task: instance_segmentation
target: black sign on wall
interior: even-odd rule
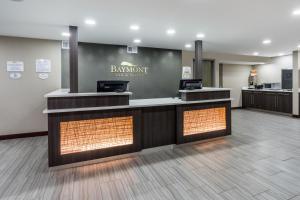
[[[153,98],[172,97],[177,96],[178,92],[179,80],[181,79],[182,61],[181,50],[174,50],[139,47],[138,50],[138,54],[128,54],[126,46],[85,43],[79,43],[79,92],[96,92],[96,84],[97,80],[125,80],[130,81],[130,90],[133,94],[132,98],[136,99],[147,98]],[[68,88],[68,50],[62,50],[62,88]]]

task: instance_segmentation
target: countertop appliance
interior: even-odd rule
[[[264,89],[270,89],[273,90],[271,89],[276,90],[281,89],[281,84],[279,83],[264,83],[263,86]]]
[[[182,79],[184,80],[180,80],[180,83],[179,90],[187,90],[202,89],[202,79]]]
[[[263,89],[264,86],[262,85],[255,85],[255,89]]]
[[[100,80],[102,81],[97,81],[97,92],[124,92],[128,90],[128,85],[129,81],[125,81],[107,80],[106,81]]]
[[[282,89],[290,89],[290,91],[293,87],[293,70],[291,69],[283,69],[282,72]]]

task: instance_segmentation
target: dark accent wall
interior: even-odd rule
[[[153,98],[172,97],[177,96],[178,92],[179,81],[181,78],[182,69],[181,65],[182,61],[181,50],[174,50],[140,47],[138,49],[138,54],[128,54],[126,46],[85,43],[79,43],[79,67],[79,92],[96,92],[96,80],[126,80],[130,81],[130,89],[133,93],[132,98],[136,99],[147,98]],[[148,67],[148,73],[144,75],[123,77],[119,77],[112,73],[111,72],[111,65],[119,66],[124,61],[143,67]],[[68,51],[62,49],[62,88],[69,88],[68,71]]]

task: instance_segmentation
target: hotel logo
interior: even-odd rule
[[[120,65],[121,66],[111,65],[111,73],[112,73],[116,76],[140,76],[147,75],[148,73],[148,67],[141,66],[132,64],[133,63],[123,61]]]

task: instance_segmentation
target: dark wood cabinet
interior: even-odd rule
[[[247,90],[242,92],[242,100],[243,108],[253,108],[266,110],[271,111],[286,113],[292,113],[292,93],[288,92],[283,92],[255,91],[251,91]]]
[[[292,93],[280,93],[279,95],[278,93],[277,100],[277,111],[280,112],[288,113],[292,113]]]
[[[262,95],[264,98],[264,102],[261,104],[263,105],[262,108],[263,109],[271,111],[276,111],[277,109],[277,100],[278,94],[274,93],[262,93]]]
[[[261,108],[262,108],[262,102],[264,102],[264,100],[260,93],[258,92],[244,91],[243,94],[243,107]]]

